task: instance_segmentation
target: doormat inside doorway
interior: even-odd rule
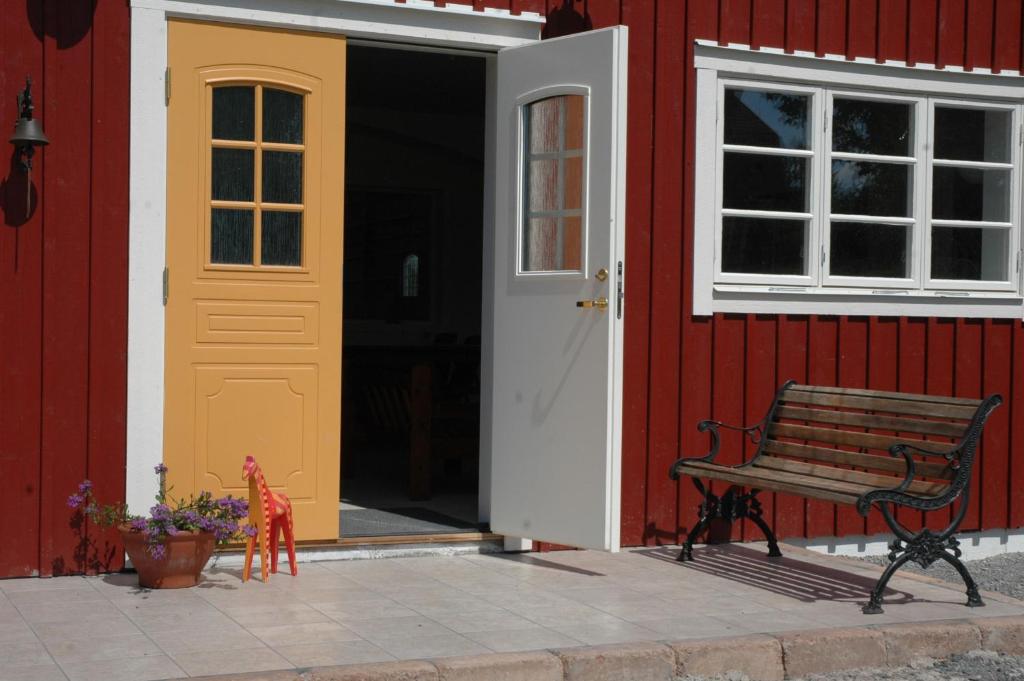
[[[341,537],[350,537],[462,533],[480,531],[476,524],[421,507],[401,507],[397,508],[346,510],[339,511]]]

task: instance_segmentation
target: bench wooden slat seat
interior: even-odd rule
[[[881,595],[892,573],[910,559],[925,567],[942,558],[954,566],[967,584],[968,605],[983,605],[975,584],[960,560],[959,544],[954,535],[965,514],[977,444],[987,417],[1003,400],[997,395],[977,399],[798,384],[789,380],[778,391],[763,421],[745,428],[708,420],[698,423],[698,430],[711,434],[712,450],[703,457],[681,457],[669,470],[673,480],[687,474],[703,496],[698,523],[689,532],[678,560],[693,560],[692,544],[715,517],[731,521],[747,517],[760,527],[768,539],[770,557],[781,555],[774,533],[764,520],[756,495],[764,490],[854,506],[864,516],[876,507],[897,536],[891,546],[890,563],[872,593],[864,613],[881,613]],[[927,511],[947,507],[959,498],[960,506],[948,528],[938,533],[925,529],[914,534],[895,520],[894,505]],[[758,446],[752,459],[732,466],[714,463],[720,444],[719,429],[741,430]],[[711,493],[701,480],[720,480],[733,485],[721,496]]]

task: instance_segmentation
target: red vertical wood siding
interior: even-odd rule
[[[9,131],[17,116],[13,102],[27,75],[33,76],[36,113],[52,143],[37,155],[31,181],[36,195],[31,216],[24,220],[25,177],[13,163],[6,168],[0,195],[0,292],[0,477],[6,490],[0,501],[0,536],[5,537],[0,557],[0,576],[48,575],[118,568],[122,554],[109,534],[74,525],[65,501],[83,478],[93,479],[103,502],[124,499],[127,287],[129,12],[125,3],[63,3],[58,0],[1,0],[3,60],[0,66],[0,125]]]
[[[580,15],[576,24],[599,28],[619,22],[630,26],[627,260],[628,308],[626,327],[622,535],[624,544],[674,543],[695,520],[697,499],[689,482],[671,483],[664,472],[677,453],[703,454],[709,440],[695,431],[696,421],[710,417],[750,423],[760,418],[778,384],[787,378],[840,385],[972,396],[999,391],[1007,401],[990,422],[982,446],[980,468],[965,529],[1024,527],[1024,358],[1024,330],[1019,320],[975,320],[777,315],[716,315],[706,319],[691,315],[695,114],[692,56],[695,38],[857,57],[976,68],[1021,69],[1022,11],[1018,0],[547,0],[546,12],[570,9]],[[865,522],[851,510],[783,495],[763,495],[767,514],[783,537],[874,533],[886,530],[876,517]],[[752,448],[731,434],[723,437],[723,461],[740,461]],[[900,517],[913,528],[923,525],[920,513],[901,512]],[[757,527],[742,527],[744,538],[760,539]]]

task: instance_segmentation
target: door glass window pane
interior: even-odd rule
[[[989,110],[974,108],[962,108],[935,106],[935,159],[994,162],[1010,162],[1010,152],[1012,135],[1011,126],[1011,112],[1004,110]]]
[[[211,199],[216,200],[243,201],[252,201],[254,197],[254,151],[249,149],[212,148],[212,160]]]
[[[244,210],[213,208],[211,212],[211,262],[215,264],[237,264],[250,265],[253,261],[253,237],[254,219],[252,210]]]
[[[832,151],[895,156],[913,156],[912,104],[835,97],[833,101],[832,126]]]
[[[728,144],[793,149],[809,149],[809,139],[807,122],[810,96],[775,92],[728,88],[725,92],[725,119],[724,142]]]
[[[803,212],[808,210],[808,158],[732,152],[726,152],[724,161],[723,208]]]
[[[264,211],[262,215],[261,246],[261,261],[263,265],[296,266],[301,265],[301,252],[302,214],[298,212]]]
[[[913,167],[903,164],[845,161],[837,161],[832,162],[832,194],[831,213],[836,214],[886,216],[891,217],[912,217],[912,205]]]
[[[932,240],[931,276],[935,279],[1007,281],[1008,275],[1009,230],[994,228],[933,227]]]
[[[270,203],[277,203],[298,204],[302,202],[302,152],[263,151],[262,186],[262,201]]]
[[[723,216],[722,267],[723,272],[790,275],[803,275],[807,272],[806,264],[807,222],[800,220],[768,219]]]
[[[220,86],[213,89],[212,134],[213,139],[253,141],[255,137],[254,130],[255,111],[254,104],[254,86]]]
[[[910,230],[907,225],[892,225],[868,223],[831,222],[830,271],[832,275],[859,277],[906,278],[910,276],[908,261]]]
[[[581,271],[583,267],[585,169],[586,157],[585,149],[586,131],[585,98],[579,95],[561,95],[533,102],[524,108],[524,217],[522,228],[520,270],[526,272],[553,271]]]
[[[1010,170],[935,166],[933,172],[933,218],[938,219],[1007,222],[1009,218]]]
[[[263,87],[263,114],[262,119],[263,131],[263,141],[267,142],[301,144],[303,140],[303,95],[273,88]]]

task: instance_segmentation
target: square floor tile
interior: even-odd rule
[[[293,664],[269,648],[264,646],[251,649],[238,649],[229,651],[217,650],[194,651],[172,655],[172,659],[191,676],[202,676],[245,673],[295,668]]]
[[[360,640],[325,643],[313,643],[279,646],[275,647],[275,651],[285,658],[296,667],[308,667],[383,662],[395,660],[395,657],[381,648],[367,641]]]
[[[186,675],[185,671],[165,655],[86,662],[76,662],[64,664],[62,668],[70,681],[151,681],[180,678]]]
[[[535,626],[528,629],[523,629],[499,631],[489,631],[467,632],[463,634],[468,638],[479,643],[496,652],[517,652],[578,646],[584,645],[582,642],[568,635],[543,627]]]

